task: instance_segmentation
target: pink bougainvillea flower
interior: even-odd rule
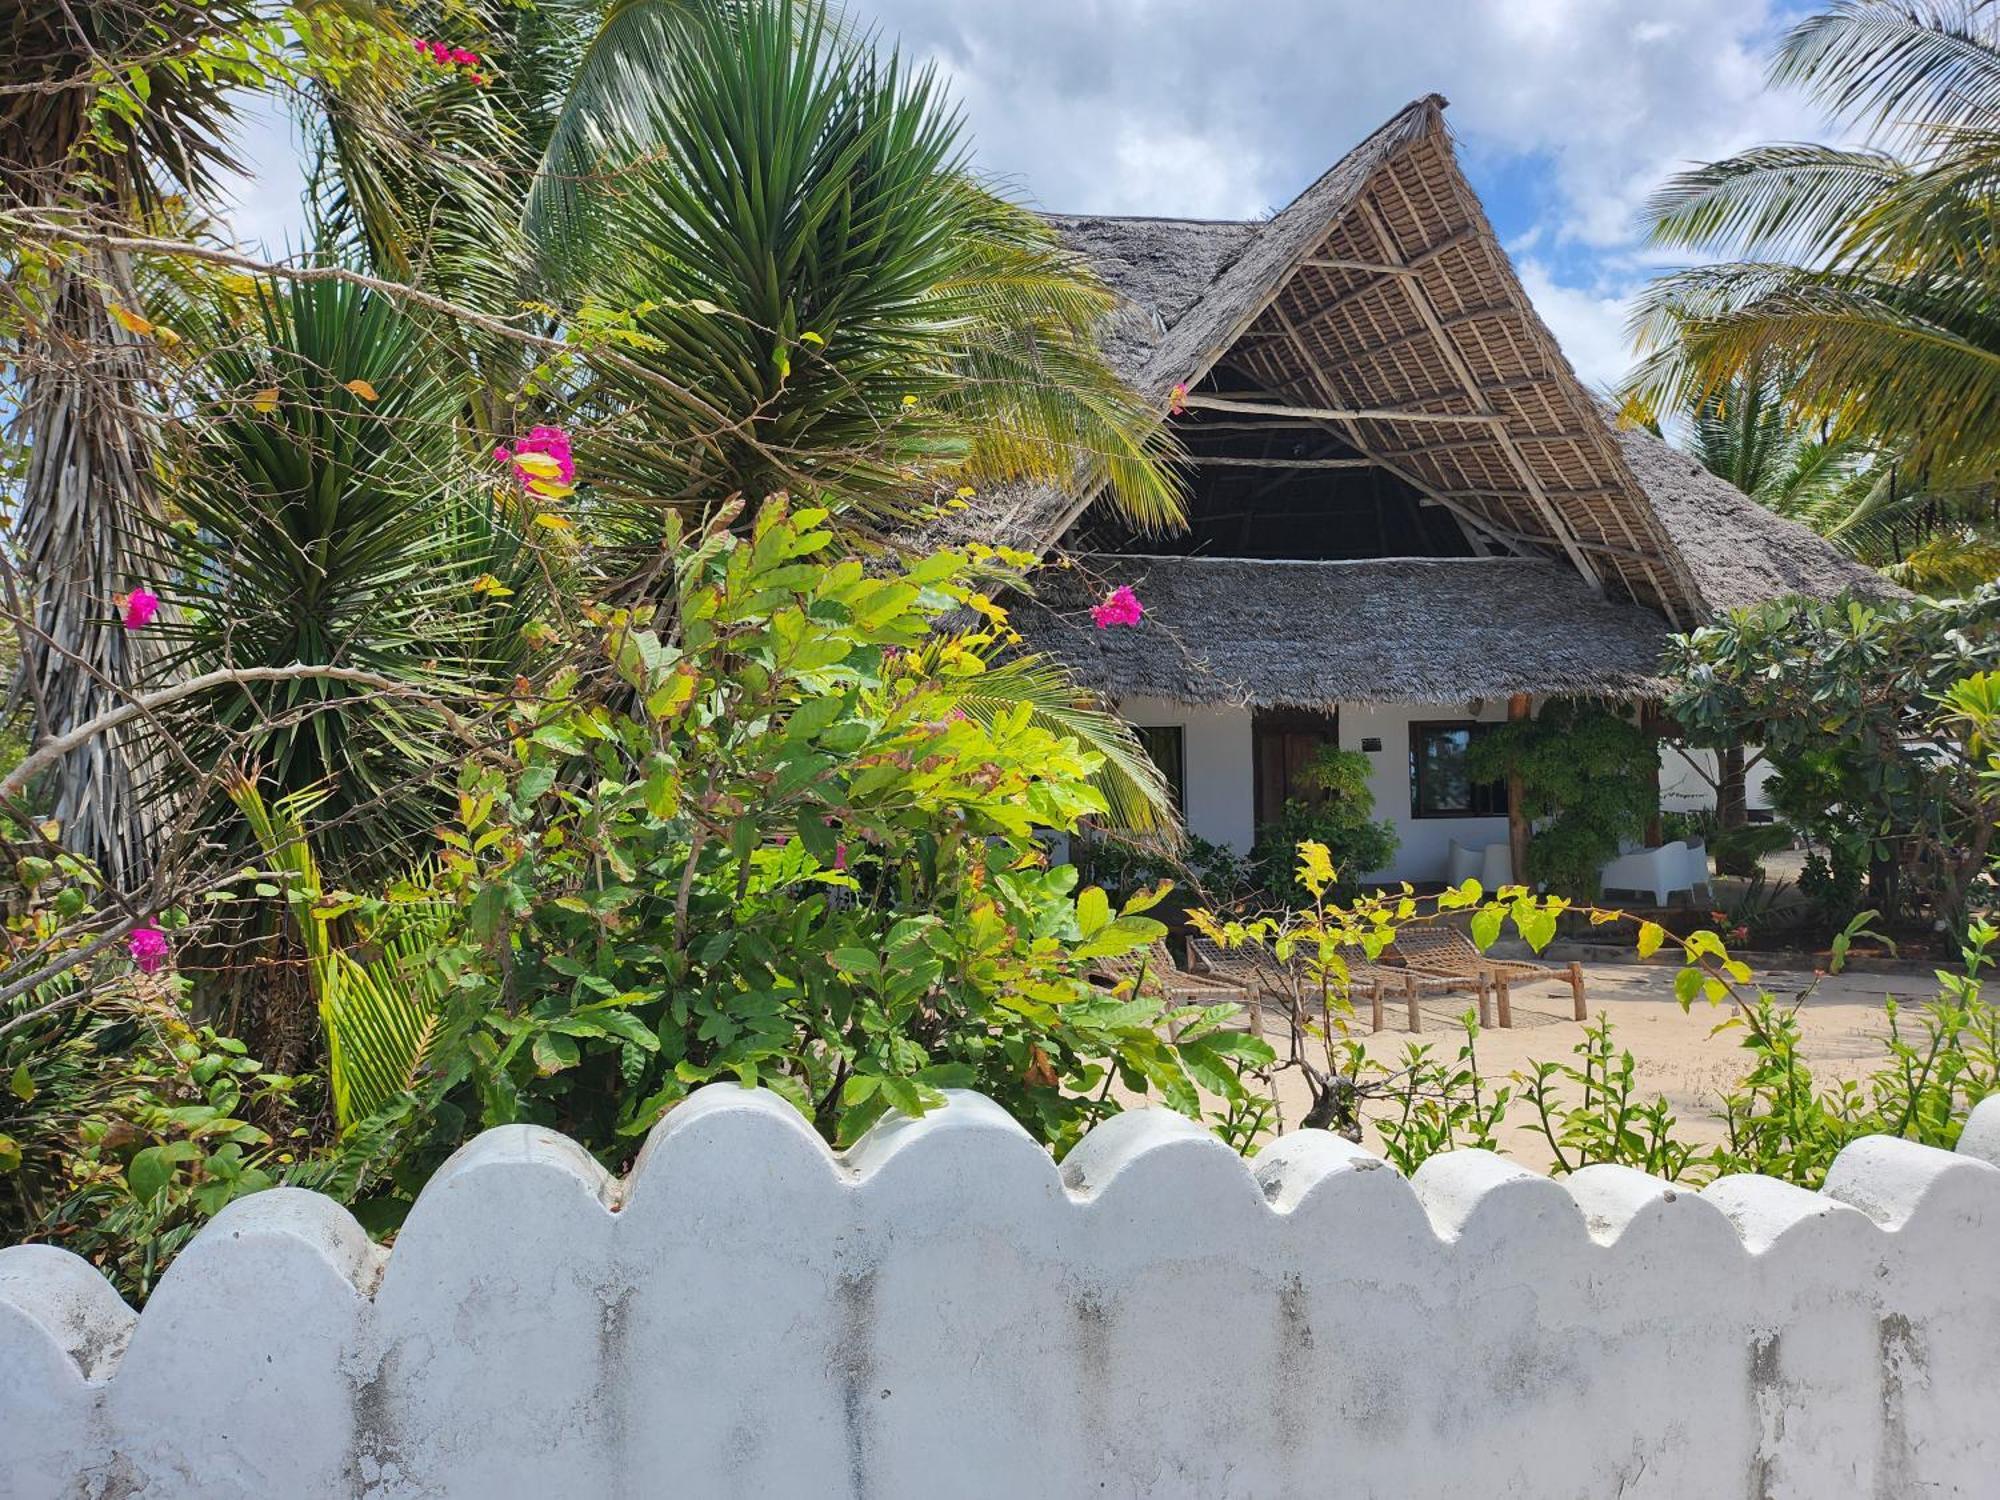
[[[1102,602],[1090,608],[1095,627],[1101,630],[1117,626],[1133,627],[1139,623],[1144,613],[1144,606],[1129,586],[1119,586],[1111,591]]]
[[[124,629],[134,632],[142,629],[151,622],[158,610],[160,602],[159,596],[151,590],[142,587],[132,590],[122,601]]]
[[[1186,409],[1185,401],[1188,393],[1186,383],[1176,383],[1170,392],[1169,407],[1169,415],[1182,415]]]
[[[575,468],[569,435],[562,429],[549,426],[536,426],[513,444],[511,451],[504,445],[495,449],[496,461],[509,462],[523,454],[541,454],[556,464],[561,484],[569,485],[574,483]],[[537,477],[518,463],[513,463],[515,475],[525,488]]]
[[[836,844],[833,868],[837,871],[845,871],[847,867],[847,846],[843,841]]]
[[[150,918],[145,925],[133,930],[128,936],[128,948],[133,959],[142,972],[150,974],[158,970],[171,951],[166,936]]]

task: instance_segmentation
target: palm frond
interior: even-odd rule
[[[635,144],[646,139],[659,102],[658,91],[672,74],[670,63],[687,41],[686,24],[696,7],[716,0],[612,0],[574,65],[539,146],[539,154],[519,218],[526,239],[538,248],[548,269],[574,265],[583,254],[590,213],[607,165],[629,161]]]
[[[327,1055],[330,1090],[341,1130],[347,1133],[413,1088],[441,1030],[439,982],[424,960],[444,939],[454,918],[448,902],[399,904],[391,931],[380,937],[377,955],[358,960],[336,943],[333,932],[342,910],[327,906],[329,895],[311,845],[307,819],[326,801],[323,789],[309,789],[267,804],[252,777],[231,780],[227,792],[253,832],[274,879],[279,882],[306,956]]]
[[[1721,161],[1699,165],[1672,176],[1652,194],[1643,211],[1653,243],[1694,248],[1729,245],[1740,255],[1796,258],[1811,261],[1837,256],[1852,234],[1856,220],[1887,191],[1906,179],[1910,169],[1885,153],[1867,149],[1786,143],[1759,147]]]
[[[1065,669],[1045,657],[1024,656],[1005,661],[957,685],[964,712],[986,727],[1024,702],[1031,707],[1030,723],[1036,727],[1071,738],[1104,760],[1091,782],[1105,798],[1112,826],[1157,836],[1170,847],[1178,847],[1182,833],[1165,780],[1126,723],[1082,694]]]
[[[1774,84],[1801,84],[1839,120],[1878,129],[1907,142],[1923,142],[1936,124],[1986,123],[2000,117],[2000,36],[1990,0],[1836,0],[1825,10],[1799,22],[1784,39],[1770,72]]]

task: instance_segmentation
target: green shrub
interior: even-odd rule
[[[1401,843],[1392,823],[1375,820],[1370,761],[1364,753],[1329,746],[1322,748],[1302,776],[1302,782],[1315,796],[1315,801],[1288,800],[1279,818],[1260,829],[1249,860],[1258,884],[1282,901],[1306,900],[1306,891],[1294,871],[1300,846],[1309,842],[1325,848],[1339,876],[1337,888],[1343,895],[1358,892],[1362,875],[1388,866]]]
[[[1483,782],[1518,777],[1523,814],[1537,826],[1529,846],[1525,878],[1547,889],[1579,898],[1597,894],[1600,868],[1618,853],[1623,840],[1638,838],[1657,809],[1657,741],[1641,728],[1599,704],[1560,698],[1544,704],[1537,717],[1500,724],[1474,741],[1467,761],[1470,775]]]

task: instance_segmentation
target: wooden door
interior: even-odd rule
[[[1287,800],[1296,800],[1309,805],[1316,803],[1321,795],[1304,784],[1304,773],[1323,747],[1338,744],[1338,718],[1308,710],[1257,710],[1253,717],[1254,811],[1259,828],[1279,818]]]

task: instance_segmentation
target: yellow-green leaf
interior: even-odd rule
[[[1665,929],[1658,924],[1650,921],[1641,922],[1637,939],[1637,955],[1642,959],[1650,958],[1660,949],[1666,936]]]

